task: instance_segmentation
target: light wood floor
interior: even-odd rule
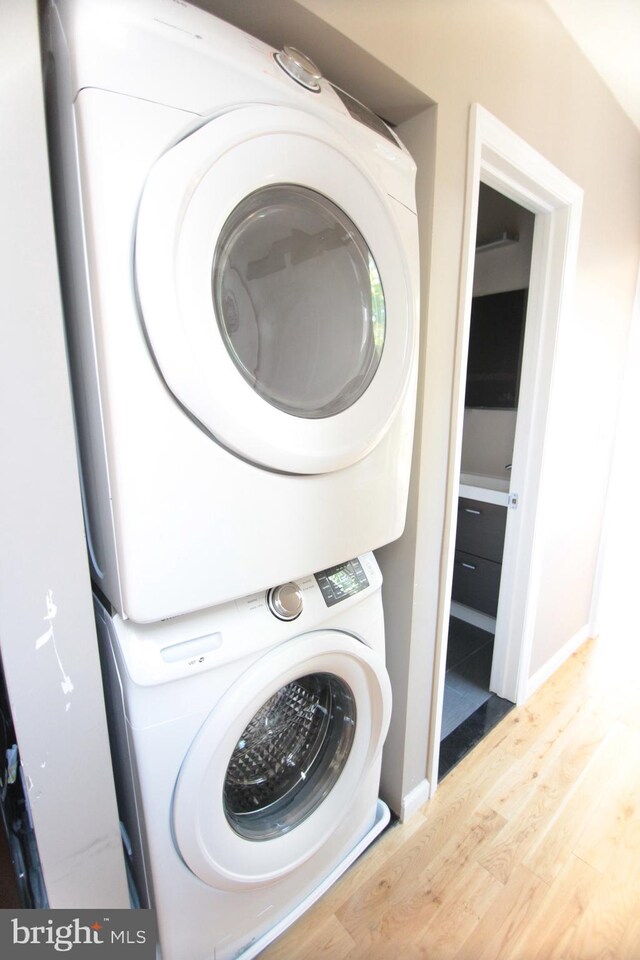
[[[628,651],[611,643],[589,641],[521,708],[513,710],[475,750],[445,778],[433,800],[404,825],[392,827],[302,919],[261,955],[261,960],[397,960],[444,960],[640,960],[640,666],[634,646],[640,647],[640,639],[633,637]]]

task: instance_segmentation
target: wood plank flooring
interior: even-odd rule
[[[392,827],[304,917],[261,955],[261,960],[521,960],[640,960],[640,672],[639,641],[621,639],[589,641],[521,708],[514,709],[443,781],[433,800],[405,824]]]

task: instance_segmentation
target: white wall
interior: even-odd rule
[[[506,232],[518,238],[517,242],[504,246],[476,252],[473,282],[473,297],[529,287],[529,280],[535,218],[533,214],[485,185],[481,184],[478,216],[477,245],[488,242]]]
[[[599,569],[593,615],[594,629],[603,639],[608,646],[623,647],[624,667],[637,669],[640,658],[637,623],[638,617],[638,545],[640,541],[640,511],[636,506],[635,493],[640,472],[640,443],[637,438],[640,420],[640,276],[639,272],[633,323],[630,333],[612,469],[610,478],[606,517],[601,545]]]
[[[515,410],[501,410],[466,408],[464,414],[464,426],[461,465],[461,473],[499,478],[507,481],[510,473],[504,468],[512,462],[517,413]]]
[[[47,162],[36,0],[4,0],[0,8],[0,210],[1,386],[0,417],[3,463],[0,473],[0,648],[50,907],[127,907],[129,903],[109,752],[84,537],[55,250]]]

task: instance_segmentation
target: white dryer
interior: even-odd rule
[[[143,905],[156,907],[162,960],[197,960],[255,956],[326,890],[388,822],[388,810],[378,799],[381,750],[389,722],[392,695],[385,667],[380,572],[371,553],[317,574],[210,610],[152,625],[139,625],[110,614],[96,601],[120,808],[134,848],[133,864]]]
[[[54,191],[91,554],[98,585],[122,615],[142,623],[205,608],[383,545],[399,536],[404,526],[411,454],[416,375],[418,264],[413,161],[392,132],[377,117],[320,77],[296,51],[277,52],[201,10],[173,0],[50,0],[46,73]]]

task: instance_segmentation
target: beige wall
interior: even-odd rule
[[[393,689],[393,706],[390,730],[383,753],[381,795],[397,813],[403,812],[403,800],[414,790],[419,792],[425,778],[425,748],[431,716],[434,676],[434,649],[440,583],[436,577],[422,587],[421,596],[411,590],[417,562],[418,535],[428,527],[430,541],[439,537],[441,528],[433,525],[424,501],[420,496],[420,463],[422,459],[422,438],[431,436],[424,419],[429,407],[421,402],[416,412],[414,456],[405,533],[402,538],[376,552],[384,577],[383,587],[388,667]],[[416,189],[417,205],[428,212],[433,206],[435,149],[437,125],[437,108],[432,107],[399,126],[399,132],[412,153],[418,168]],[[419,224],[421,259],[421,301],[428,302],[429,294],[432,224],[428,215],[421,218]],[[425,379],[429,341],[424,330],[420,344],[418,396],[424,397],[427,390]],[[435,524],[442,524],[442,512],[439,500],[433,515]]]
[[[423,328],[427,346],[422,416],[418,519],[425,521],[416,534],[414,568],[406,570],[414,615],[433,628],[433,583],[439,579],[451,432],[451,404],[456,365],[458,300],[469,107],[478,101],[585,190],[573,316],[558,345],[556,373],[557,401],[552,409],[547,462],[557,478],[557,490],[543,535],[544,566],[530,673],[535,673],[588,621],[617,407],[640,246],[639,183],[640,136],[543,0],[299,0],[301,5],[342,32],[437,103],[437,117],[431,269]],[[413,638],[431,645],[432,635]]]

